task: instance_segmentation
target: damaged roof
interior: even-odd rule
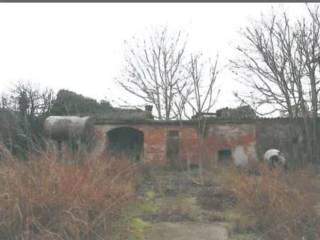
[[[109,112],[104,112],[94,117],[100,122],[111,121],[131,121],[148,120],[152,120],[154,119],[152,114],[151,113],[151,112],[139,109],[118,108],[117,108],[113,108],[108,111]]]

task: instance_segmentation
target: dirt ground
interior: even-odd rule
[[[168,170],[150,169],[147,173],[138,190],[141,196],[151,193],[154,195],[154,202],[158,208],[156,212],[143,217],[150,225],[145,232],[145,240],[162,240],[166,239],[175,240],[247,240],[258,239],[261,238],[251,231],[248,233],[240,233],[237,229],[239,226],[244,228],[242,219],[235,208],[236,200],[230,191],[226,189],[221,178],[216,175],[209,177],[210,181],[201,178],[198,169],[188,172]],[[320,202],[315,210],[320,214]]]
[[[170,222],[161,222],[153,224],[152,228],[146,233],[146,240],[165,240],[163,239],[178,240],[227,240],[228,238],[228,233],[226,229],[223,225],[212,223],[203,223],[181,222],[174,223]]]
[[[151,170],[148,177],[143,182],[139,189],[141,196],[147,192],[153,192],[155,195],[155,201],[159,209],[156,213],[143,218],[150,223],[150,227],[146,231],[145,240],[161,240],[165,239],[176,240],[228,240],[230,224],[227,219],[226,214],[232,206],[233,202],[232,196],[228,196],[228,191],[222,191],[218,183],[199,183],[199,172],[196,170],[189,172],[162,170]]]

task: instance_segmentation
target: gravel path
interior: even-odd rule
[[[222,222],[209,222],[203,218],[206,217],[205,213],[210,213],[210,209],[203,209],[198,203],[197,198],[202,197],[200,202],[205,203],[206,198],[202,198],[205,196],[210,199],[214,197],[209,194],[216,191],[216,187],[211,185],[201,185],[197,184],[191,179],[199,174],[196,172],[189,173],[188,176],[185,172],[171,171],[162,171],[152,173],[152,178],[147,181],[141,186],[140,191],[142,194],[151,190],[159,194],[159,188],[162,194],[157,199],[159,206],[174,205],[170,207],[173,209],[183,203],[188,211],[187,215],[194,216],[190,218],[185,216],[186,212],[182,211],[183,214],[179,217],[180,212],[178,211],[169,212],[169,216],[160,211],[157,216],[151,216],[151,219],[146,219],[151,225],[151,227],[145,231],[145,240],[229,240],[228,232],[225,226]],[[180,198],[182,193],[183,199]],[[181,199],[176,201],[173,199]]]
[[[228,240],[228,233],[225,227],[217,223],[190,223],[184,222],[176,223],[162,222],[153,224],[151,228],[146,232],[146,240],[166,240],[164,239],[173,240]]]

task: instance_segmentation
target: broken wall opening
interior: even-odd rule
[[[223,149],[219,150],[217,154],[218,156],[218,163],[223,164],[229,165],[232,161],[232,154],[231,149]]]
[[[179,163],[179,131],[175,130],[169,130],[167,133],[166,152],[166,156],[168,160],[170,163],[171,167],[176,168],[181,168],[181,163]]]
[[[144,135],[142,131],[133,128],[127,127],[120,127],[109,131],[107,134],[109,144],[108,145],[108,152],[113,156],[123,158],[128,158],[129,160],[138,161],[142,159],[143,151],[144,139]]]

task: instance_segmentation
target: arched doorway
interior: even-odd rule
[[[107,133],[108,141],[109,142],[108,147],[109,152],[112,156],[125,157],[131,160],[138,161],[142,159],[144,139],[144,135],[142,131],[129,127],[120,127],[111,130]]]

